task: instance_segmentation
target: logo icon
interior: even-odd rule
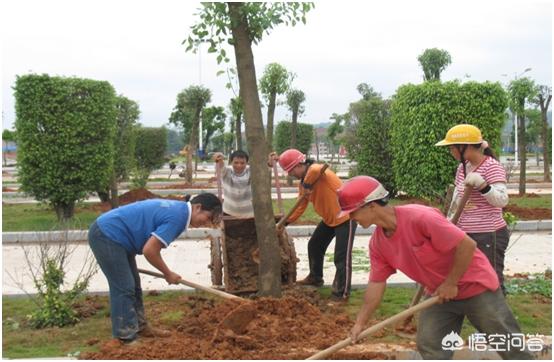
[[[452,331],[452,332],[446,335],[442,340],[442,349],[444,350],[448,350],[452,351],[456,350],[460,350],[463,348],[464,342],[463,340],[456,332]]]

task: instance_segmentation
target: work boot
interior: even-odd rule
[[[138,332],[139,336],[144,337],[159,337],[163,338],[171,336],[171,332],[168,330],[153,327],[150,325],[146,325]]]
[[[296,284],[304,286],[312,286],[319,287],[323,286],[324,282],[324,280],[322,279],[317,279],[310,274],[307,277],[302,280],[296,282]]]

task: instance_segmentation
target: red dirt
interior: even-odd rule
[[[170,195],[165,197],[160,195],[155,194],[144,188],[140,188],[131,190],[123,194],[118,197],[119,201],[119,205],[121,206],[138,201],[157,198],[164,199],[162,198],[169,199],[180,200],[184,200],[184,196]],[[103,212],[111,210],[111,204],[108,202],[104,202],[93,205],[93,210],[97,210]]]
[[[302,291],[291,289],[282,299],[261,298],[246,302],[234,300],[227,300],[217,303],[212,300],[191,296],[180,297],[174,303],[186,311],[184,317],[176,323],[169,338],[143,339],[137,344],[129,346],[115,344],[108,340],[101,341],[100,352],[83,353],[79,358],[88,359],[248,359],[304,359],[318,351],[324,349],[345,338],[354,323],[338,307],[328,306],[323,310],[317,307],[323,303],[316,294],[309,292],[305,297],[301,296]],[[255,316],[238,334],[221,322],[238,307],[247,310]],[[336,354],[330,358],[386,358],[381,354],[366,352],[362,355],[353,355],[346,350]],[[151,306],[147,306],[147,311],[153,321],[152,315],[159,316],[160,311],[151,312]]]
[[[520,207],[516,205],[508,205],[502,209],[506,212],[510,212],[515,215],[518,219],[525,220],[548,220],[552,219],[552,210],[547,208],[526,208]]]

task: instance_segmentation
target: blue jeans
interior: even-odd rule
[[[137,337],[137,333],[146,325],[140,280],[135,259],[135,254],[131,254],[120,245],[105,236],[95,221],[90,227],[88,235],[89,244],[101,269],[108,281],[112,327],[112,334],[114,338],[118,338],[124,341],[132,341]]]

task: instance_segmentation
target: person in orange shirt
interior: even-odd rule
[[[336,271],[332,287],[332,300],[344,300],[348,299],[351,287],[351,271],[352,245],[356,227],[356,223],[352,223],[347,216],[339,217],[340,207],[338,203],[336,191],[342,186],[342,182],[334,172],[328,169],[323,173],[316,183],[314,183],[321,173],[323,165],[317,164],[299,151],[291,148],[283,152],[280,156],[273,152],[269,155],[268,166],[273,167],[274,162],[278,161],[281,168],[290,175],[300,180],[298,197],[304,200],[295,211],[287,220],[286,225],[295,221],[304,213],[310,200],[317,214],[321,216],[322,220],[317,226],[308,243],[308,253],[310,274],[296,284],[320,287],[324,284],[323,275],[323,266],[325,253],[331,241],[335,238],[334,262]]]

